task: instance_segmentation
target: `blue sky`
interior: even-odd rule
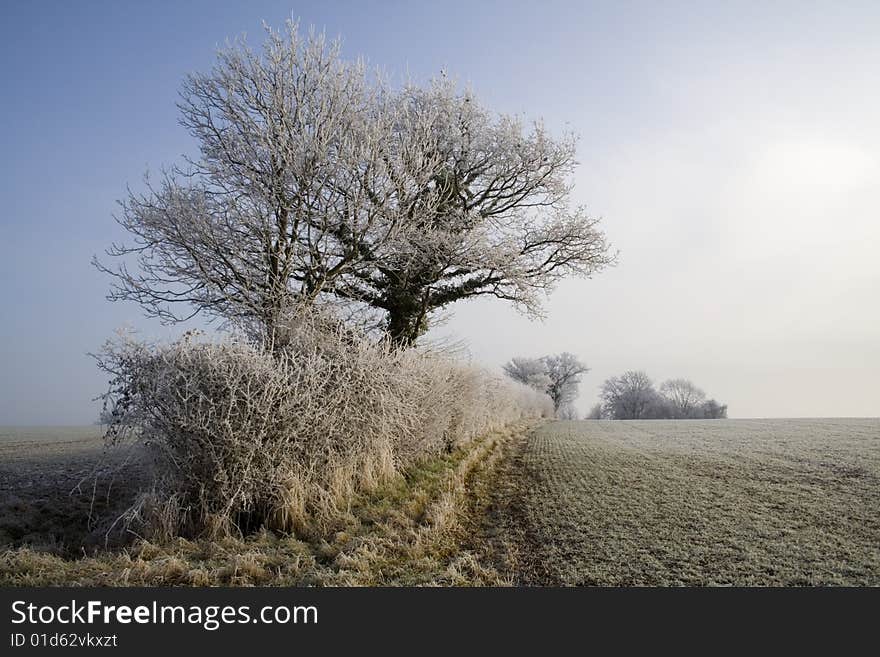
[[[584,381],[580,406],[589,407],[604,377],[642,367],[657,380],[686,375],[730,406],[733,417],[880,415],[880,322],[877,208],[880,197],[880,7],[874,3],[695,3],[472,2],[4,2],[0,8],[2,159],[0,163],[0,286],[5,310],[0,327],[0,424],[78,424],[91,422],[104,381],[87,355],[122,325],[132,325],[148,336],[167,339],[174,331],[144,319],[136,306],[105,302],[108,282],[88,261],[121,235],[111,217],[126,185],[139,186],[144,173],[178,161],[193,145],[177,123],[176,92],[185,73],[210,68],[217,45],[244,32],[255,47],[262,39],[262,20],[279,27],[289,15],[343,38],[346,56],[360,56],[394,74],[424,79],[442,70],[472,86],[484,103],[500,111],[542,118],[555,132],[570,129],[580,134],[576,197],[603,219],[610,239],[621,249],[620,266],[589,281],[568,281],[549,299],[545,322],[533,322],[498,302],[473,302],[454,307],[451,319],[433,334],[466,341],[475,360],[495,368],[510,357],[566,350],[578,353],[593,368]]]

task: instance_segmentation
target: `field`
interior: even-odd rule
[[[132,502],[139,487],[148,483],[149,473],[138,453],[129,449],[108,451],[104,449],[101,428],[96,426],[34,427],[20,428],[0,427],[0,550],[4,546],[28,545],[57,554],[81,554],[83,550],[106,545],[111,525]],[[117,543],[123,538],[117,534],[109,541]]]
[[[507,500],[509,524],[520,529],[523,555],[528,555],[519,581],[532,584],[595,585],[880,585],[880,419],[823,420],[640,421],[557,422],[545,425],[521,445],[517,459],[521,480]]]
[[[150,478],[141,458],[134,452],[104,452],[97,428],[80,428],[0,431],[0,584],[158,585],[255,584],[265,585],[490,584],[553,585],[880,585],[880,419],[827,420],[633,421],[549,422],[533,428],[495,433],[449,455],[422,462],[391,485],[354,501],[347,518],[325,535],[285,536],[265,532],[220,542],[180,540],[165,544],[150,543],[120,532],[113,522]]]

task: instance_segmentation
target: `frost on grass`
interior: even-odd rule
[[[530,556],[534,570],[525,583],[579,585],[880,585],[880,497],[880,419],[828,419],[824,420],[632,421],[560,422],[542,426],[528,442],[521,455],[524,477],[516,504],[527,541],[524,552]]]
[[[344,513],[354,494],[384,484],[419,459],[447,452],[481,434],[524,418],[552,415],[552,405],[547,396],[429,352],[396,349],[386,341],[377,342],[314,313],[304,311],[290,316],[271,348],[243,341],[205,342],[192,335],[168,345],[149,345],[126,339],[108,344],[100,357],[101,366],[114,376],[107,399],[113,410],[107,439],[117,442],[135,440],[147,445],[160,473],[152,490],[130,511],[128,520],[154,536],[239,534],[263,527],[281,531],[304,530]]]

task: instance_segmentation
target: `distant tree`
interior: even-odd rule
[[[511,378],[542,392],[546,392],[550,385],[551,381],[545,364],[542,359],[536,358],[514,358],[503,366],[505,373]]]
[[[682,378],[666,380],[660,387],[660,392],[667,401],[671,410],[671,418],[690,418],[699,413],[701,405],[705,399],[705,393],[690,381]]]
[[[515,358],[503,366],[504,371],[513,379],[547,393],[553,402],[555,412],[559,413],[560,409],[577,399],[580,375],[590,370],[575,355],[568,352],[564,352],[556,355],[548,355],[538,359],[520,358]]]
[[[655,403],[658,395],[650,378],[642,371],[628,371],[617,377],[611,377],[604,382],[601,391],[601,396],[604,414],[613,419],[639,419],[645,416],[651,404]]]
[[[603,408],[601,403],[596,403],[590,410],[584,419],[591,420],[600,420],[605,417],[603,413]]]
[[[649,400],[641,415],[641,419],[671,419],[676,417],[676,413],[670,401],[665,396],[653,390],[649,396]]]
[[[588,367],[581,362],[575,355],[568,352],[564,352],[557,355],[545,356],[541,359],[545,365],[550,381],[547,392],[554,404],[554,408],[558,411],[563,406],[572,402],[577,398],[579,385],[581,381],[580,375],[589,371]]]
[[[559,419],[566,420],[577,420],[578,416],[576,408],[570,404],[566,404],[558,411],[557,416]]]
[[[722,419],[727,418],[727,405],[721,405],[715,399],[710,399],[701,404],[700,408],[702,416],[707,419]]]
[[[663,383],[659,392],[654,388],[650,378],[643,371],[629,371],[617,377],[611,377],[604,382],[601,391],[601,408],[592,410],[590,415],[597,414],[613,419],[684,419],[701,418],[714,419],[727,417],[727,406],[719,403],[713,399],[705,401],[705,393],[690,381],[685,379],[672,379]]]

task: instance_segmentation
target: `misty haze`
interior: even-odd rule
[[[702,3],[688,9],[606,3],[462,3],[456,12],[426,3],[288,6],[268,1],[244,4],[17,6],[3,7],[3,212],[0,246],[4,312],[0,390],[0,585],[303,586],[465,585],[774,586],[880,585],[880,323],[877,200],[880,193],[880,10],[870,6]]]

